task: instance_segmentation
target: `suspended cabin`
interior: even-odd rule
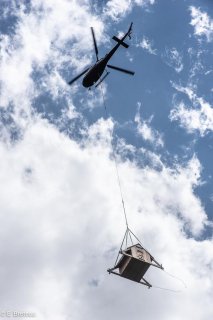
[[[151,265],[158,268],[163,269],[162,265],[159,264],[148,251],[146,251],[139,243],[134,245],[133,245],[125,249],[120,251],[121,257],[118,262],[117,261],[115,265],[113,268],[106,270],[110,273],[108,274],[112,273],[128,279],[142,284],[148,286],[148,288],[152,287],[152,286],[147,280],[143,279],[145,274]]]

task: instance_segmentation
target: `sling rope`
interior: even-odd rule
[[[183,287],[183,289],[182,290],[178,290],[162,287],[153,285],[152,287],[156,289],[159,289],[169,291],[176,293],[182,292],[183,290],[187,288],[187,287],[184,281],[178,277],[170,273],[163,269],[163,271],[171,277],[178,280],[178,281],[182,283]]]

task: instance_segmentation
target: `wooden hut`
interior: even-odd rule
[[[148,286],[149,288],[153,286],[146,280],[144,278],[145,273],[146,273],[150,266],[159,267],[157,268],[163,269],[162,265],[161,265],[154,259],[152,255],[139,244],[135,244],[125,249],[120,251],[121,256],[119,260],[113,268],[109,269],[108,270],[109,274],[112,273],[128,279],[142,284]]]

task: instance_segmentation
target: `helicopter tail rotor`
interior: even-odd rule
[[[130,45],[128,45],[123,41],[120,39],[119,39],[115,36],[114,36],[111,38],[121,45],[126,48],[130,47],[128,46]]]

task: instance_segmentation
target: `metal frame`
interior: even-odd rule
[[[125,241],[126,239],[126,249],[130,249],[131,247],[139,245],[139,246],[147,252],[150,256],[152,263],[146,262],[148,261],[142,261],[145,263],[151,266],[153,266],[162,270],[164,270],[162,264],[158,263],[154,258],[149,252],[149,251],[145,249],[140,241],[136,236],[129,228],[128,225],[121,245],[121,246],[116,259],[114,267],[107,270],[110,275],[112,273],[126,279],[139,283],[146,286],[150,289],[152,286],[143,276],[140,281],[136,281],[125,277],[121,274],[113,270],[119,269],[118,268],[118,261],[119,255],[121,255],[129,257],[132,259],[134,259],[138,260],[137,258],[125,252],[122,248]],[[138,242],[138,244],[133,245],[133,244],[131,233]],[[128,235],[130,239],[132,243],[132,245],[128,247],[127,248],[128,237]]]

